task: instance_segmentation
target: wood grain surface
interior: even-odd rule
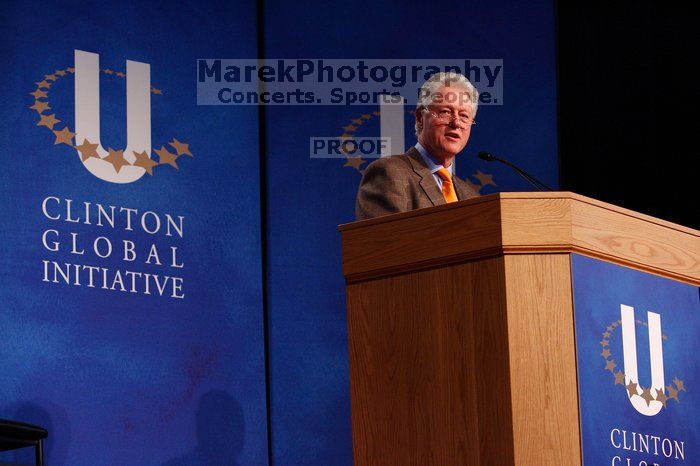
[[[520,255],[489,259],[351,284],[347,288],[353,438],[355,465],[580,465],[576,367],[569,259],[566,254]]]
[[[503,266],[503,259],[489,259],[447,268],[441,268],[349,285],[347,291],[350,356],[353,439],[355,465],[450,465],[513,464],[507,334]]]
[[[580,438],[574,324],[569,254],[545,254],[541,255],[505,255],[506,296],[509,343],[509,360],[513,417],[515,465],[581,465]]]
[[[696,285],[700,285],[700,232],[689,228],[575,194],[563,193],[500,193],[441,206],[366,220],[341,226],[343,250],[343,273],[348,282],[394,273],[399,273],[507,253],[578,253]]]

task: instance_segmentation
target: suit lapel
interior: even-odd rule
[[[413,146],[407,153],[411,162],[412,167],[414,171],[421,179],[419,184],[433,205],[441,205],[446,203],[442,193],[439,188],[432,174],[423,160],[419,152]]]
[[[453,181],[455,189],[457,195],[459,200],[464,200],[473,197],[478,196],[478,192],[473,188],[467,182],[462,180],[456,176],[453,176]]]

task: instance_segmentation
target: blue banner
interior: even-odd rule
[[[699,464],[700,428],[697,418],[700,407],[700,366],[697,355],[700,350],[700,291],[697,287],[573,254],[572,265],[579,386],[580,416],[584,465],[605,465],[620,466],[657,465],[675,466]]]
[[[45,450],[50,465],[267,465],[264,347],[262,304],[257,108],[207,108],[196,105],[196,60],[206,55],[256,58],[255,3],[69,2],[5,2],[2,33],[4,80],[0,96],[7,117],[0,138],[4,161],[0,176],[2,229],[0,277],[0,417],[38,424],[50,430]],[[30,462],[31,452],[17,452],[15,461]]]
[[[267,219],[270,342],[271,426],[274,465],[352,465],[346,323],[340,240],[336,225],[354,220],[355,198],[363,169],[373,160],[361,152],[319,158],[313,150],[315,142],[330,139],[359,141],[382,136],[380,106],[354,104],[346,105],[277,105],[265,107],[268,188]],[[265,1],[265,57],[352,60],[389,58],[411,62],[442,62],[452,60],[459,63],[502,65],[503,101],[481,105],[465,151],[455,158],[458,175],[469,180],[483,194],[499,191],[528,191],[532,188],[514,172],[477,160],[476,152],[487,149],[527,168],[547,184],[558,185],[554,10],[552,2],[497,2],[479,3],[449,2],[431,5],[392,1],[368,4],[308,2],[302,8],[294,2]],[[404,144],[392,144],[391,153],[400,153],[415,143],[413,105],[407,105],[398,111],[403,134]],[[485,70],[476,86],[481,93],[489,90]],[[368,152],[378,153],[370,142]]]

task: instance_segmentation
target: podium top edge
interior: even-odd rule
[[[462,209],[481,204],[488,203],[498,204],[503,200],[526,199],[538,200],[547,199],[567,199],[580,202],[648,222],[695,236],[700,237],[700,231],[675,223],[602,201],[572,192],[566,191],[557,191],[553,192],[500,192],[443,205],[382,216],[370,219],[351,222],[339,225],[338,229],[341,233],[370,226],[402,220],[457,209]]]

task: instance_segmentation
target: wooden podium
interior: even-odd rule
[[[700,284],[700,232],[575,194],[561,193],[501,193],[451,204],[342,225],[343,269],[346,284],[351,383],[352,430],[355,465],[442,465],[449,466],[480,465],[581,465],[579,414],[570,255],[576,253],[696,285]]]

